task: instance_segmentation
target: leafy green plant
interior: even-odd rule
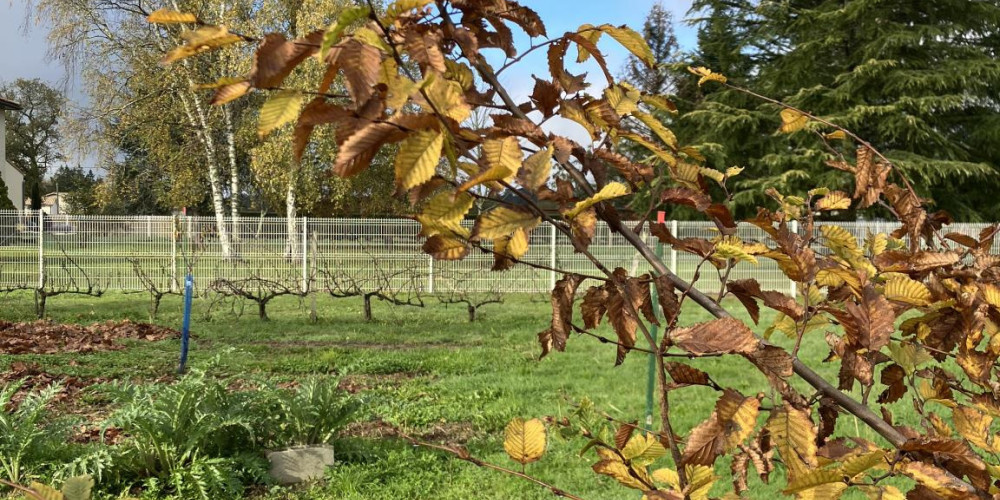
[[[31,391],[17,406],[12,401],[14,396],[22,386],[22,381],[4,386],[0,392],[0,472],[6,480],[15,483],[21,483],[34,467],[44,465],[52,448],[63,441],[62,434],[56,426],[45,427],[46,407],[61,390],[61,386],[54,384],[39,391]]]
[[[122,443],[112,459],[116,476],[124,481],[133,480],[154,491],[169,491],[184,497],[215,498],[235,495],[242,491],[240,469],[253,468],[253,455],[240,453],[258,450],[259,442],[255,427],[255,393],[229,391],[223,382],[206,376],[204,372],[194,371],[171,385],[120,385],[112,397],[123,405],[106,424],[120,429],[131,437]]]
[[[309,378],[300,384],[296,390],[286,391],[276,391],[269,398],[273,398],[273,413],[269,421],[271,425],[271,434],[268,445],[272,447],[324,444],[332,443],[338,431],[351,421],[353,415],[360,406],[360,401],[339,389],[335,378]]]

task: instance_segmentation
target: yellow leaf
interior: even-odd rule
[[[250,82],[246,80],[223,86],[217,89],[211,101],[211,104],[217,106],[225,104],[245,95],[251,88]]]
[[[836,255],[852,263],[860,258],[862,254],[855,237],[848,231],[842,227],[833,225],[824,225],[819,228],[824,240],[825,245]]]
[[[512,235],[508,237],[502,237],[495,240],[494,247],[495,252],[517,259],[521,259],[527,252],[529,244],[527,232],[524,228],[519,228],[514,231]]]
[[[746,168],[742,167],[737,167],[733,166],[735,167],[729,167],[725,172],[725,174],[727,178],[731,178],[735,177],[741,173]]]
[[[702,176],[707,177],[714,180],[720,184],[724,182],[725,178],[725,174],[722,172],[709,167],[700,167],[699,172]]]
[[[64,495],[60,491],[41,483],[35,482],[30,483],[30,489],[34,491],[39,496],[44,500],[64,500]]]
[[[162,8],[153,12],[147,17],[147,21],[151,23],[164,24],[191,23],[197,23],[197,17],[193,14],[184,12],[180,12]]]
[[[466,243],[460,239],[437,234],[428,238],[422,246],[422,250],[429,255],[438,260],[459,260],[465,257],[468,252],[468,247]]]
[[[638,101],[640,97],[640,92],[634,89],[620,86],[613,86],[605,89],[604,95],[612,109],[620,116],[625,116],[638,111]]]
[[[758,265],[758,259],[746,251],[741,244],[727,241],[721,241],[715,244],[715,248],[714,255],[722,259],[733,259],[737,262],[749,262]]]
[[[700,465],[690,465],[685,467],[686,472],[689,484],[687,488],[688,494],[691,500],[708,500],[708,494],[718,477],[714,473],[713,467]]]
[[[230,33],[225,27],[217,26],[203,26],[195,30],[186,32],[181,36],[186,40],[185,44],[171,50],[161,59],[160,63],[166,65],[178,60],[243,41],[240,36]]]
[[[771,439],[781,456],[788,469],[790,478],[794,479],[807,473],[818,465],[816,457],[816,433],[811,420],[805,412],[785,403],[782,408],[773,410],[766,425],[771,434]]]
[[[879,468],[886,465],[884,450],[876,450],[866,453],[856,455],[846,459],[837,470],[841,477],[853,478],[872,469]]]
[[[678,145],[675,134],[653,116],[644,112],[636,110],[631,114],[638,119],[668,146],[675,151]]]
[[[572,218],[584,210],[601,202],[630,194],[628,186],[619,182],[610,182],[597,193],[589,198],[580,201],[570,210],[565,213],[566,217]]]
[[[509,180],[517,171],[521,164],[521,149],[516,137],[509,136],[503,139],[488,139],[482,144],[483,157],[488,165],[487,169],[469,179],[458,188],[459,191],[465,191],[477,185],[492,181]]]
[[[665,151],[655,144],[640,135],[629,132],[620,132],[618,136],[630,140],[642,146],[651,152],[661,160],[670,166],[674,166],[677,164],[677,160],[675,156]]]
[[[957,432],[974,445],[985,450],[995,452],[997,451],[994,444],[990,439],[991,436],[990,429],[993,419],[992,417],[972,408],[961,406],[953,409],[953,418]]]
[[[743,443],[753,432],[756,425],[759,412],[760,401],[754,397],[746,397],[739,405],[726,424],[726,442],[727,450],[730,450]]]
[[[296,119],[299,114],[303,99],[303,95],[295,91],[286,90],[273,93],[260,109],[258,124],[258,135],[263,137],[278,128]]]
[[[990,284],[982,284],[980,289],[984,299],[987,303],[996,308],[1000,309],[1000,287]]]
[[[217,80],[215,82],[199,84],[195,84],[192,88],[196,90],[217,89],[223,87],[228,86],[246,81],[246,77],[225,77]]]
[[[328,27],[323,37],[318,55],[320,60],[325,60],[329,49],[339,41],[341,36],[346,29],[369,15],[370,9],[366,6],[355,6],[353,7],[346,7],[341,10],[338,19]]]
[[[596,45],[603,33],[601,30],[590,24],[583,24],[578,28],[577,33],[594,44]],[[591,56],[590,52],[581,45],[577,43],[578,54],[577,59],[577,63],[583,63]]]
[[[418,9],[422,9],[434,0],[398,0],[394,2],[387,8],[385,16],[383,16],[383,23],[389,25],[402,15]]]
[[[395,172],[396,184],[401,191],[405,191],[422,184],[432,177],[440,160],[444,137],[440,130],[422,130],[410,134],[400,145],[395,164]]]
[[[903,466],[902,472],[913,479],[918,483],[926,487],[945,498],[975,498],[975,493],[971,486],[944,470],[936,466],[921,462],[910,462]]]
[[[417,219],[422,225],[421,236],[431,236],[435,234],[457,235],[466,239],[469,235],[469,231],[461,226],[461,222],[473,205],[475,199],[467,193],[455,193],[448,191],[444,191],[437,194],[427,201]]]
[[[923,306],[927,305],[931,302],[932,298],[930,291],[923,283],[912,279],[904,275],[897,275],[887,281],[885,285],[884,292],[885,298],[891,300],[917,306]]]
[[[546,445],[546,432],[544,424],[538,419],[525,420],[519,417],[510,421],[505,430],[505,439],[503,445],[505,450],[512,459],[522,465],[536,461],[544,454]]]
[[[651,473],[652,479],[660,483],[663,483],[672,488],[679,486],[679,477],[678,472],[670,468],[662,468],[655,470]]]
[[[841,130],[837,130],[823,135],[828,140],[846,140],[847,136],[845,132]]]
[[[699,80],[698,85],[700,86],[709,81],[715,81],[723,84],[727,82],[727,78],[723,74],[716,73],[705,67],[688,67],[688,71],[701,77]]]
[[[839,191],[834,191],[827,194],[822,198],[815,202],[815,208],[820,211],[839,210],[846,210],[850,208],[851,202],[851,198],[846,193]]]
[[[544,148],[530,155],[523,163],[518,173],[518,179],[522,186],[531,190],[536,190],[546,183],[549,177],[551,169],[551,162],[554,150],[551,144]]]
[[[796,500],[830,500],[839,498],[847,487],[846,483],[841,482],[837,483],[827,483],[808,489],[800,491],[796,496]]]
[[[783,492],[787,495],[793,494],[801,491],[811,489],[824,484],[842,482],[843,477],[838,470],[820,469],[813,469],[789,482],[786,488]]]
[[[646,94],[641,96],[640,101],[646,104],[657,110],[677,114],[677,110],[676,105],[665,97],[660,95]]]
[[[529,212],[503,207],[498,207],[481,215],[476,225],[476,237],[483,239],[490,240],[510,235],[518,229],[531,229],[538,225],[542,219]]]
[[[596,473],[608,476],[614,478],[621,484],[630,488],[642,490],[647,490],[648,488],[645,484],[633,476],[628,466],[624,462],[613,460],[601,460],[591,467]],[[633,469],[639,475],[643,474],[641,470]]]
[[[560,104],[559,111],[559,115],[578,124],[585,129],[593,140],[597,140],[596,130],[593,124],[588,117],[585,110],[575,101],[569,100],[565,100]]]
[[[640,466],[644,466],[665,455],[666,451],[655,435],[651,433],[636,433],[632,437],[621,451],[624,458]]]
[[[865,245],[866,250],[873,256],[879,255],[887,249],[888,245],[888,236],[884,233],[878,233],[876,234],[869,234],[866,240]]]
[[[655,66],[655,60],[652,51],[641,34],[626,26],[617,27],[607,24],[599,26],[599,29],[610,36],[649,67]]]
[[[436,111],[460,123],[470,116],[471,109],[464,97],[464,90],[459,82],[449,80],[435,73],[430,73],[424,81],[424,90],[433,108],[426,111]]]
[[[904,343],[890,343],[888,347],[890,358],[903,369],[906,374],[912,374],[920,365],[935,360],[925,350],[920,347],[908,342]]]
[[[779,130],[784,133],[793,133],[803,129],[809,121],[808,117],[800,112],[789,108],[785,108],[780,113],[782,124]]]

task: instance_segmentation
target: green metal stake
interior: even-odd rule
[[[652,429],[653,417],[654,392],[656,381],[655,377],[656,363],[655,354],[649,354],[646,405],[646,414],[645,423],[647,429]],[[658,327],[654,324],[650,324],[650,331],[655,345],[658,341]],[[655,252],[658,258],[662,260],[663,254],[663,245],[658,240]],[[658,300],[656,288],[651,286],[652,303],[657,304]],[[654,307],[654,313],[658,318],[661,316],[658,307]]]

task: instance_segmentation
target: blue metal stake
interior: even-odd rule
[[[192,302],[193,286],[193,277],[189,272],[185,279],[185,290],[184,303],[183,320],[181,344],[181,353],[178,373],[182,375],[185,371],[188,355],[190,322]]]

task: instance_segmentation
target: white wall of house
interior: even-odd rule
[[[24,208],[24,195],[23,191],[24,179],[21,173],[6,161],[6,134],[5,113],[0,110],[0,174],[4,183],[7,187],[7,192],[8,196],[16,208],[20,210]]]

